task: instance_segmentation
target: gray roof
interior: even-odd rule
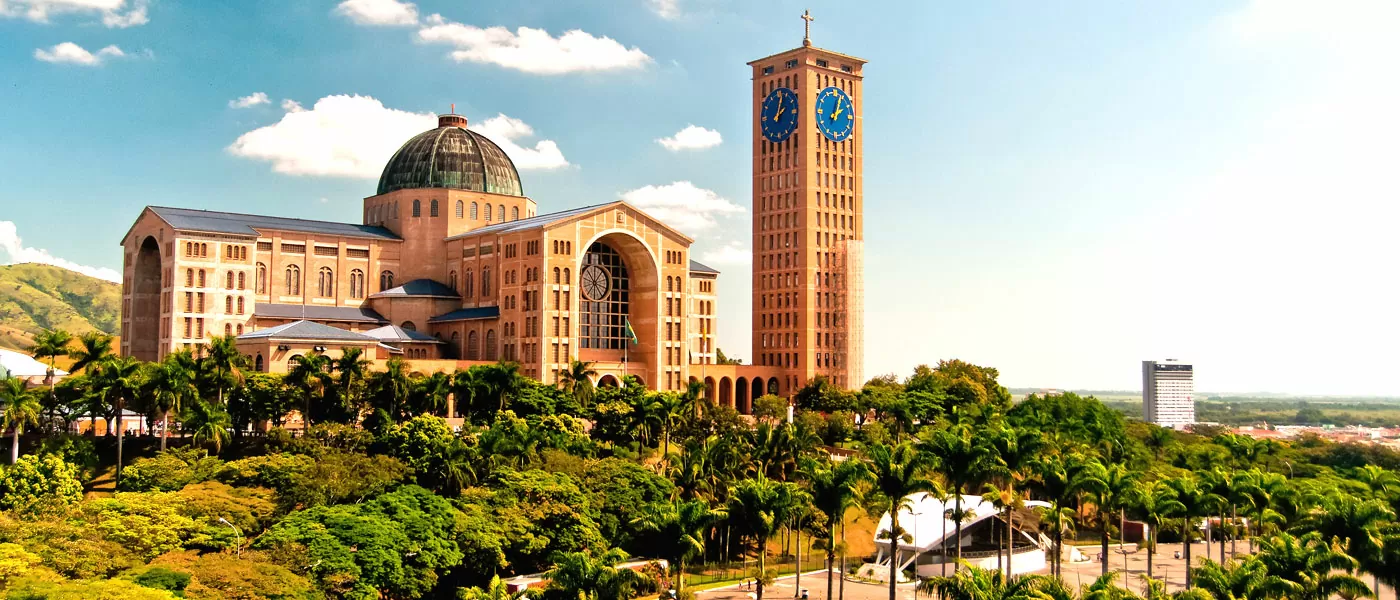
[[[403,284],[397,287],[374,294],[373,297],[396,296],[427,296],[457,298],[461,296],[450,287],[429,279],[416,279]]]
[[[387,323],[387,320],[375,311],[366,307],[336,307],[308,305],[257,303],[252,314],[256,317],[351,322],[374,323]]]
[[[246,235],[259,235],[259,229],[270,229],[351,237],[388,240],[401,240],[398,236],[382,227],[343,223],[212,211],[193,209],[151,206],[151,210],[177,230]]]
[[[422,342],[437,343],[444,343],[435,337],[419,332],[406,330],[398,326],[389,325],[372,330],[364,332],[365,335],[375,338],[386,343]]]
[[[599,208],[617,203],[616,202],[593,205],[557,212],[537,215],[533,217],[490,225],[471,230],[465,233],[452,236],[446,239],[455,239],[482,234],[503,234],[543,227],[553,222],[594,211]]]
[[[441,315],[429,318],[428,323],[434,323],[457,321],[498,318],[500,314],[499,308],[495,306],[484,307],[464,308]]]
[[[236,339],[241,340],[253,340],[257,339],[344,342],[377,343],[379,340],[360,333],[353,332],[312,321],[302,320],[244,334]]]
[[[692,272],[719,274],[719,271],[694,260],[689,260],[689,271]]]

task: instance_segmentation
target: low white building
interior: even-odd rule
[[[918,577],[931,577],[951,573],[951,565],[956,562],[957,546],[962,546],[962,559],[977,567],[995,569],[1000,555],[1003,562],[1007,560],[1004,547],[1007,531],[1004,516],[993,504],[985,501],[980,496],[962,495],[962,508],[968,515],[962,526],[962,538],[955,543],[956,525],[947,515],[957,506],[953,497],[942,499],[924,492],[918,492],[907,497],[908,501],[899,514],[899,527],[905,532],[898,541],[896,552],[891,553],[889,535],[891,521],[888,513],[882,517],[874,536],[879,551],[875,562],[864,565],[859,572],[863,577],[887,582],[891,557],[898,563],[900,581],[907,580],[906,570],[915,565]],[[1012,535],[1014,549],[1011,556],[1012,574],[1032,573],[1046,567],[1046,550],[1051,547],[1051,541],[1038,532],[1039,519],[1032,509],[1050,505],[1040,501],[1026,501],[1026,508],[1014,511]]]
[[[48,365],[38,361],[28,355],[12,350],[0,349],[0,378],[11,377],[17,377],[25,379],[29,385],[42,385],[47,375]],[[55,378],[60,379],[68,375],[66,371],[55,369]]]

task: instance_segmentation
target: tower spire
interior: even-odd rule
[[[804,26],[804,33],[803,46],[808,47],[812,46],[810,38],[810,30],[811,24],[815,19],[810,14],[810,10],[804,10],[804,14],[800,17],[805,21]]]

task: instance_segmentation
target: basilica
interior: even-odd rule
[[[150,361],[181,348],[199,349],[216,336],[232,336],[257,371],[285,372],[297,357],[317,352],[334,358],[353,348],[377,365],[397,356],[422,373],[504,361],[518,362],[523,375],[551,383],[573,359],[591,362],[599,385],[616,385],[630,375],[652,389],[679,390],[692,380],[703,381],[709,397],[747,413],[757,395],[791,393],[818,375],[844,386],[861,385],[861,159],[859,129],[860,59],[816,48],[806,39],[802,47],[750,63],[754,74],[753,365],[715,364],[719,272],[691,258],[691,238],[622,200],[589,204],[560,212],[539,214],[508,154],[456,114],[440,115],[437,127],[408,139],[386,163],[374,194],[364,199],[360,224],[169,207],[146,206],[122,240],[124,263],[121,353]],[[786,116],[793,130],[776,137],[764,118],[764,102],[776,94],[814,107],[809,115],[795,109]],[[833,90],[841,90],[850,124],[837,131],[819,116]]]

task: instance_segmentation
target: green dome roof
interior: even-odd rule
[[[515,196],[523,196],[519,174],[510,158],[493,142],[479,133],[466,129],[467,122],[464,117],[449,114],[439,116],[439,127],[419,134],[406,142],[388,161],[379,181],[377,195],[403,189],[446,188]]]

